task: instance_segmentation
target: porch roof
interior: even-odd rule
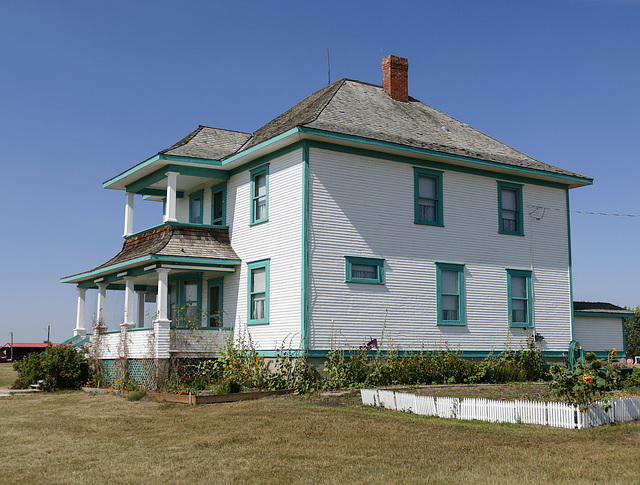
[[[93,282],[97,279],[110,276],[112,280],[119,279],[129,271],[155,263],[187,266],[194,270],[228,270],[242,263],[231,246],[229,239],[228,229],[215,226],[207,226],[183,224],[169,222],[126,238],[121,251],[108,261],[88,271],[61,278],[62,283],[72,283]]]

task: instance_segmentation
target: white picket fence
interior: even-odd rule
[[[640,419],[640,397],[614,399],[607,411],[602,411],[602,403],[594,403],[585,412],[581,412],[577,406],[556,402],[520,401],[502,401],[480,398],[461,398],[424,396],[387,390],[361,389],[362,404],[382,407],[389,409],[423,415],[457,419],[544,425],[563,428],[586,428],[616,422]]]

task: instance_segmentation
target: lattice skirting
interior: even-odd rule
[[[155,389],[155,373],[156,365],[154,359],[150,358],[148,359],[129,359],[126,373],[121,370],[122,360],[106,359],[102,361],[103,371],[103,378],[104,382],[113,385],[119,380],[125,378],[136,383],[140,389]]]

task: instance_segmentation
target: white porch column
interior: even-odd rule
[[[164,222],[177,222],[176,213],[177,189],[177,177],[179,173],[170,171],[166,173],[167,177],[167,184],[166,207]]]
[[[86,336],[85,319],[85,306],[86,288],[77,287],[78,295],[77,308],[77,312],[76,327],[74,330],[74,336]]]
[[[124,232],[123,237],[130,236],[133,232],[133,218],[134,196],[136,194],[127,192],[125,193],[126,199],[125,215],[124,224]]]
[[[101,283],[103,282],[97,284],[98,288],[97,308],[96,315],[97,320],[96,324],[100,326],[106,326],[104,319],[105,313],[106,297],[106,293],[107,283]]]
[[[125,288],[124,311],[124,321],[121,325],[131,329],[134,325],[133,315],[134,297],[134,277],[130,276],[124,276],[125,284]]]
[[[137,311],[136,326],[140,328],[144,326],[144,320],[145,298],[145,293],[147,292],[141,291],[136,291],[137,299],[136,297],[137,303]]]
[[[170,325],[171,321],[168,318],[168,275],[170,270],[166,268],[157,268],[158,278],[157,308],[158,316],[154,321],[155,347],[155,357],[159,359],[165,359],[169,358],[170,342]]]

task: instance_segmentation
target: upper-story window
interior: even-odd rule
[[[251,170],[251,224],[254,224],[264,222],[268,220],[268,171],[269,165],[267,164],[255,169]]]
[[[189,197],[189,222],[196,224],[203,224],[203,190],[193,193]]]
[[[414,168],[414,223],[419,224],[436,225],[443,226],[442,182],[442,172],[418,168]]]
[[[522,199],[522,185],[504,182],[498,182],[498,201],[499,223],[499,232],[505,234],[524,235],[523,224]]]
[[[226,183],[222,183],[212,188],[211,209],[212,218],[211,223],[213,225],[217,225],[226,226]]]

